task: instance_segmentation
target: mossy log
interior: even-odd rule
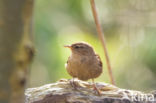
[[[75,81],[76,85],[76,89],[72,87],[71,83],[70,85],[70,80],[63,79],[55,83],[49,84],[44,85],[44,86],[33,88],[28,88],[25,92],[26,99],[26,103],[156,103],[156,99],[155,101],[156,96],[156,92],[146,93],[145,93],[138,91],[131,90],[121,89],[115,86],[105,83],[96,83],[98,89],[99,88],[101,92],[101,95],[99,95],[93,90],[92,83],[78,80]]]

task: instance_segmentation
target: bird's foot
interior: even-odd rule
[[[101,92],[100,91],[96,86],[97,85],[93,84],[93,90],[100,96],[101,96]]]
[[[76,90],[77,90],[78,85],[77,84],[73,79],[69,81],[71,86]]]

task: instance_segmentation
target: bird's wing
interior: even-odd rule
[[[104,66],[103,65],[100,57],[97,53],[96,56],[96,57],[98,61],[100,67]]]

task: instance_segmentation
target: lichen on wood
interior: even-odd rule
[[[49,84],[44,85],[44,86],[33,88],[29,88],[25,91],[26,101],[24,102],[29,103],[155,103],[151,101],[146,101],[146,98],[143,98],[143,100],[137,101],[138,96],[141,95],[146,95],[148,94],[138,91],[128,90],[119,88],[115,86],[105,83],[96,83],[97,87],[100,89],[101,93],[101,95],[99,95],[93,90],[92,83],[78,80],[75,81],[77,86],[77,87],[75,90],[70,83],[70,80],[63,79],[55,83]],[[154,97],[154,93],[150,93],[153,95]]]

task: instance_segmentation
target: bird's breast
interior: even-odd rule
[[[87,80],[95,77],[95,74],[99,68],[96,68],[98,67],[94,64],[97,62],[93,61],[96,59],[90,56],[91,57],[83,56],[80,57],[75,58],[71,57],[69,58],[67,66],[67,70],[70,75],[74,77],[77,77],[82,80]]]

